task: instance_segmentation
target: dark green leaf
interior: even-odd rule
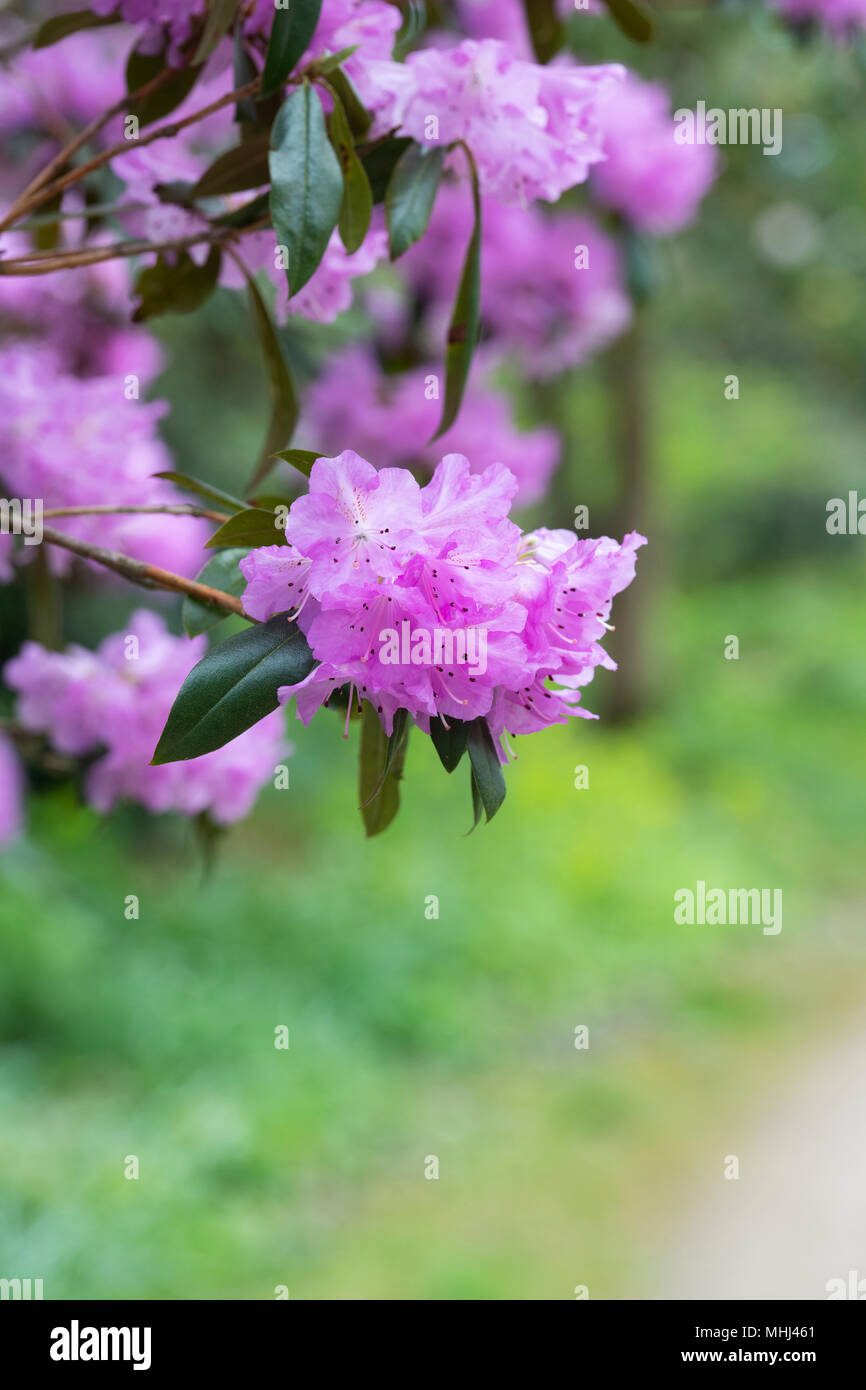
[[[245,272],[250,302],[267,369],[271,393],[272,409],[267,435],[255,469],[247,487],[248,493],[252,493],[272,469],[277,450],[289,443],[297,421],[299,410],[294,384],[270,315],[254,280]]]
[[[187,676],[175,701],[153,757],[153,765],[195,758],[225,745],[278,707],[277,688],[298,683],[308,675],[316,662],[301,631],[282,614],[263,624],[253,625],[210,650]]]
[[[120,14],[101,17],[88,10],[83,10],[58,15],[46,20],[38,29],[32,45],[34,49],[45,48],[76,32],[83,30],[115,24],[120,21]]]
[[[168,77],[156,90],[139,102],[130,104],[128,114],[135,115],[138,119],[140,126],[151,124],[172,112],[183,102],[192,90],[202,70],[201,65],[190,65],[180,68],[172,68]],[[166,69],[166,54],[145,54],[134,49],[128,59],[126,70],[126,86],[129,93],[135,92]]]
[[[357,138],[362,139],[366,134],[372,122],[372,115],[363,105],[353,85],[341,68],[328,69],[328,85],[340,100],[346,114],[350,128]],[[318,65],[320,73],[325,70],[323,65]]]
[[[403,24],[395,37],[394,48],[394,58],[401,61],[410,50],[423,31],[427,23],[427,8],[425,0],[408,0],[404,16]]]
[[[477,780],[474,771],[470,770],[470,779],[473,813],[473,823],[468,834],[470,834],[476,829],[482,818],[484,808]]]
[[[338,221],[339,232],[346,251],[351,254],[358,250],[366,237],[372,213],[372,196],[367,175],[355,151],[354,139],[342,103],[333,92],[333,107],[329,120],[329,133],[332,145],[339,161],[343,177],[343,192]]]
[[[214,225],[238,227],[244,227],[269,216],[269,195],[266,191],[245,204],[241,207],[219,217],[212,219]]]
[[[648,13],[634,0],[604,0],[619,28],[629,37],[637,42],[647,42],[653,39],[654,33],[652,21]]]
[[[239,562],[249,551],[241,547],[222,551],[210,559],[196,577],[197,582],[221,590],[237,597],[241,596],[246,582],[239,568]],[[181,614],[182,625],[187,636],[194,637],[206,632],[228,616],[225,608],[187,596],[183,600]]]
[[[472,767],[473,789],[473,801],[476,788],[488,822],[493,817],[505,798],[506,784],[493,739],[485,718],[480,717],[467,724],[467,744]]]
[[[233,48],[233,83],[235,90],[247,86],[255,77],[258,71],[246,49],[242,25],[238,25],[235,30]],[[257,122],[258,116],[255,99],[251,96],[241,98],[236,102],[234,120],[242,125],[242,139],[247,125]]]
[[[184,473],[173,471],[163,471],[152,475],[170,481],[183,490],[217,503],[223,510],[232,511],[243,511],[249,504],[209,484]]]
[[[272,511],[249,507],[234,515],[217,530],[206,543],[206,548],[237,547],[245,546],[247,550],[254,548],[279,544],[287,544],[283,528],[276,523],[278,519]]]
[[[271,133],[270,173],[271,179],[270,211],[278,245],[285,246],[290,294],[295,294],[308,282],[320,263],[339,216],[343,194],[343,177],[339,162],[328,139],[322,105],[316,92],[305,82],[285,102],[279,111]]]
[[[440,760],[447,772],[452,773],[459,764],[467,747],[467,726],[465,722],[449,718],[447,726],[441,718],[435,717],[430,722],[431,738]]]
[[[269,182],[268,148],[268,135],[260,131],[255,137],[221,154],[207,169],[192,189],[192,198],[204,198],[234,193],[261,187]]]
[[[391,259],[397,259],[424,235],[429,224],[447,150],[445,146],[425,147],[412,141],[395,166],[387,189],[385,204]]]
[[[164,313],[187,313],[195,310],[209,297],[216,285],[219,274],[222,254],[218,246],[212,246],[204,265],[198,266],[187,251],[178,252],[173,263],[168,261],[163,253],[159,254],[155,264],[141,271],[135,284],[135,293],[141,298],[132,316],[133,322],[139,322]]]
[[[310,66],[310,75],[315,77],[322,76],[327,76],[335,71],[341,64],[355,53],[361,45],[357,44],[316,59]]]
[[[238,0],[213,0],[207,18],[200,42],[193,58],[194,63],[202,65],[228,33],[238,7]]]
[[[474,210],[474,225],[463,267],[455,305],[448,333],[446,352],[446,378],[442,417],[431,443],[442,436],[454,422],[459,412],[479,332],[481,235],[481,203],[477,171],[474,159],[468,149],[463,146],[470,164]]]
[[[408,715],[398,724],[399,711],[395,718],[394,731],[390,739],[386,735],[374,706],[365,700],[364,705],[359,751],[359,793],[363,819],[368,839],[385,830],[397,814],[400,802],[399,782],[402,778],[408,737]]]
[[[409,137],[393,137],[376,144],[362,156],[362,162],[369,178],[374,204],[378,204],[384,201],[389,183],[394,167],[406,149],[414,142]]]
[[[563,28],[557,13],[556,0],[523,0],[525,13],[535,55],[540,63],[546,64],[561,48],[563,40]]]
[[[266,96],[283,86],[296,64],[308,47],[317,25],[323,0],[289,0],[289,8],[276,9],[269,39],[262,80],[261,95]]]
[[[317,459],[326,455],[314,451],[295,449],[277,451],[276,457],[285,460],[305,476],[309,478],[313,466]]]

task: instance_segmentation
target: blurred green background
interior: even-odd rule
[[[857,51],[798,43],[752,7],[707,19],[695,11],[665,18],[656,47],[637,50],[600,19],[590,31],[595,50],[667,81],[678,103],[784,108],[784,150],[775,160],[754,147],[726,149],[724,171],[695,229],[656,249],[657,290],[643,323],[652,524],[639,626],[644,652],[636,718],[585,722],[520,741],[504,810],[472,836],[466,769],[448,779],[424,738],[411,740],[401,816],[381,839],[365,842],[357,808],[355,746],[325,714],[307,731],[292,719],[291,789],[265,791],[254,816],[228,836],[208,877],[188,824],[123,812],[104,823],[62,786],[42,788],[26,842],[0,860],[0,1275],[43,1277],[46,1297],[273,1298],[276,1285],[311,1299],[561,1299],[586,1284],[592,1297],[665,1296],[658,1268],[687,1183],[719,1174],[740,1114],[765,1104],[863,1001],[866,628],[863,618],[864,539],[826,534],[826,501],[862,484],[866,129],[859,116],[866,76]],[[222,291],[198,317],[163,321],[172,364],[157,390],[173,402],[166,430],[181,470],[236,486],[263,432],[267,398],[243,303]],[[588,503],[592,526],[622,508],[614,443],[623,390],[614,355],[569,377],[550,401],[567,436],[567,464],[545,519]],[[715,886],[783,888],[784,930],[675,926],[672,894],[700,878]],[[92,643],[141,601],[124,589],[108,604],[83,594],[70,601],[68,635]],[[604,715],[619,676],[600,672],[584,701]],[[287,341],[299,362],[339,335],[293,334]],[[140,896],[140,921],[124,920],[124,897]],[[739,375],[740,400],[723,398],[728,374]],[[739,636],[739,661],[722,656],[727,635]],[[128,1154],[139,1156],[140,1180],[123,1178]],[[274,1049],[276,1026],[290,1028],[290,1050]],[[439,1157],[439,1181],[424,1179],[426,1156]],[[574,1049],[576,1026],[589,1027],[589,1050]],[[439,920],[424,918],[427,895],[439,896]],[[589,789],[575,789],[575,766],[589,767]],[[704,1252],[693,1248],[696,1288]]]

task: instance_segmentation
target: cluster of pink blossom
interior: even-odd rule
[[[397,127],[423,144],[462,141],[471,149],[477,166],[482,193],[519,206],[539,198],[554,202],[568,189],[585,181],[592,166],[604,158],[602,131],[598,116],[599,102],[608,90],[617,88],[626,71],[619,65],[581,66],[566,57],[545,66],[519,59],[509,44],[493,39],[464,40],[453,48],[426,48],[415,52],[381,80],[391,83],[390,100],[380,97],[380,120],[389,127]],[[459,150],[450,157],[454,168],[462,172],[467,162]]]
[[[630,75],[614,92],[601,92],[597,115],[603,131],[604,160],[593,167],[591,183],[593,196],[604,205],[622,214],[637,229],[657,236],[677,232],[694,219],[699,204],[717,175],[717,151],[708,144],[679,144],[674,138],[676,128],[670,113],[670,100],[665,89]]]
[[[866,0],[771,0],[772,4],[788,19],[794,22],[812,21],[824,27],[837,38],[845,38],[866,26]]]
[[[102,500],[120,506],[160,505],[182,500],[171,485],[153,475],[171,468],[171,456],[156,432],[156,424],[167,408],[161,403],[126,398],[124,378],[117,375],[78,377],[68,374],[56,350],[48,343],[27,342],[6,347],[0,353],[0,475],[8,496],[41,500],[46,509],[86,506]],[[169,529],[158,515],[70,516],[61,528],[77,538],[192,575],[201,567],[201,548],[208,534],[204,523],[192,517],[175,517]],[[50,561],[56,573],[67,573],[72,560],[68,552],[51,548]]]
[[[189,762],[150,766],[150,761],[179,686],[206,648],[206,637],[188,639],[169,635],[161,618],[146,609],[133,613],[126,631],[108,636],[94,652],[73,645],[64,652],[53,652],[31,641],[4,668],[4,680],[19,696],[16,715],[25,730],[47,735],[57,751],[74,756],[100,754],[88,769],[85,786],[88,802],[103,813],[122,800],[137,802],[154,812],[177,811],[189,816],[207,812],[217,823],[228,824],[247,815],[258,793],[290,751],[284,740],[283,715],[277,710],[224,747]]]
[[[287,273],[278,262],[274,232],[255,233],[245,238],[243,248],[244,263],[252,271],[265,270],[275,284],[277,315],[283,322],[291,312],[315,322],[331,323],[352,305],[354,280],[369,275],[388,254],[387,233],[375,220],[362,244],[354,253],[347,252],[338,231],[333,232],[321,262],[306,285],[289,299]],[[231,288],[243,288],[243,275],[233,261],[227,258],[222,265],[221,282]]]
[[[296,696],[299,717],[306,723],[334,691],[348,685],[373,704],[390,734],[397,709],[404,708],[425,731],[432,717],[467,721],[485,715],[498,744],[502,735],[528,733],[588,712],[578,707],[580,692],[598,665],[614,666],[601,645],[613,596],[634,579],[635,552],[645,539],[633,532],[620,545],[607,538],[585,542],[566,531],[524,533],[507,517],[517,482],[501,464],[473,474],[465,456],[445,455],[424,488],[404,469],[377,469],[352,451],[314,463],[308,492],[293,503],[286,525],[287,545],[255,549],[240,564],[247,583],[243,601],[248,614],[262,620],[292,609],[318,663],[304,681],[279,691],[282,701]]]
[[[482,214],[482,243],[481,312],[484,326],[501,349],[519,352],[523,368],[532,376],[544,376],[579,364],[614,340],[628,326],[632,306],[626,292],[620,254],[614,243],[589,217],[569,212],[551,215],[534,206],[524,209],[485,199]],[[447,313],[472,227],[472,206],[465,189],[448,184],[441,186],[428,231],[400,262],[415,290]],[[440,341],[444,330],[441,322],[432,327]]]
[[[307,394],[302,422],[303,435],[311,448],[335,454],[351,441],[362,455],[375,459],[378,466],[417,467],[431,473],[443,452],[463,454],[471,458],[474,471],[481,472],[493,463],[502,463],[516,476],[518,504],[526,506],[542,498],[562,452],[558,431],[546,425],[519,432],[513,424],[505,395],[470,383],[454,426],[433,445],[427,442],[435,432],[441,410],[440,380],[433,365],[391,375],[383,373],[371,349],[356,343],[332,357]]]
[[[127,23],[141,27],[136,46],[144,53],[160,53],[167,44],[169,61],[178,65],[183,63],[182,47],[191,36],[195,23],[205,12],[206,0],[92,0],[91,9],[102,17],[117,15]]]

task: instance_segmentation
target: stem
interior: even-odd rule
[[[42,512],[43,518],[54,518],[94,515],[133,514],[159,514],[201,517],[216,522],[223,523],[229,520],[230,515],[191,504],[167,504],[133,505],[100,504],[46,509]]]
[[[59,270],[83,267],[118,258],[128,258],[155,252],[170,250],[184,250],[205,242],[216,243],[226,242],[233,237],[261,231],[269,225],[270,218],[264,218],[243,228],[226,227],[212,227],[186,237],[157,242],[142,240],[128,240],[71,252],[35,252],[30,255],[0,262],[0,275],[29,276],[52,273]]]
[[[132,141],[124,139],[108,147],[82,165],[77,166],[52,182],[43,184],[28,198],[21,196],[4,221],[0,223],[0,231],[10,224],[13,210],[18,217],[60,193],[69,186],[79,181],[117,156],[128,152],[133,148],[141,148],[162,138],[172,138],[185,129],[226,106],[253,94],[259,87],[262,78],[258,76],[249,83],[228,93],[206,106],[184,118],[154,129]],[[128,97],[124,101],[124,107],[132,100]]]
[[[66,549],[83,558],[94,561],[119,574],[130,582],[145,588],[157,588],[179,593],[219,607],[253,621],[244,611],[239,599],[223,591],[116,552],[83,542],[49,528],[43,528],[43,540]]]
[[[174,69],[167,68],[133,93],[127,93],[101,115],[95,118],[56,155],[31,181],[15,201],[4,219],[0,223],[0,231],[4,230],[15,222],[28,207],[45,200],[41,197],[34,202],[35,195],[66,165],[73,155],[109,122],[115,116],[128,109],[129,105],[142,100],[156,90],[174,74]]]
[[[59,586],[49,567],[47,554],[40,546],[31,564],[27,569],[26,586],[29,633],[32,639],[51,650],[60,650],[62,646],[61,625],[61,598]]]

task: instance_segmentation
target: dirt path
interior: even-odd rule
[[[643,1296],[664,1299],[826,1299],[829,1279],[848,1280],[853,1269],[864,1282],[861,1297],[866,1299],[866,1014],[860,1014],[833,1044],[816,1052],[767,1103],[757,1124],[754,1115],[732,1127],[724,1153],[707,1153],[707,1170],[715,1175],[700,1189],[683,1193],[659,1273]],[[723,1166],[726,1153],[739,1157],[739,1180],[724,1179]]]

